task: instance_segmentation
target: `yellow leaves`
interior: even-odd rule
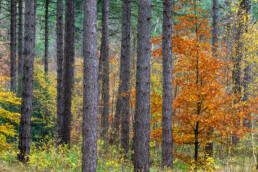
[[[0,80],[0,120],[1,118],[0,127],[0,150],[8,149],[7,148],[11,145],[7,143],[7,137],[13,137],[17,134],[15,128],[14,124],[18,125],[20,121],[20,114],[15,112],[13,112],[13,110],[18,108],[19,105],[21,105],[21,99],[16,97],[15,93],[10,92],[7,86],[7,82],[9,79],[8,77],[3,76]],[[8,108],[5,107],[12,107],[12,109]]]
[[[6,110],[0,107],[0,117],[6,119],[10,120],[10,121],[15,123],[18,124],[19,124],[20,118],[20,114],[18,113],[14,113]]]
[[[0,126],[0,134],[4,134],[4,135],[13,137],[17,134],[15,130],[14,131],[14,126],[7,123],[4,124],[6,125]]]

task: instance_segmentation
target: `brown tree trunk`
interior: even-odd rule
[[[61,140],[62,136],[61,129],[63,117],[63,108],[64,110],[63,100],[64,94],[63,89],[64,91],[63,84],[63,62],[64,56],[63,37],[63,0],[57,0],[57,27],[56,25],[57,32],[56,30],[57,36],[57,127],[58,141],[58,145]]]
[[[16,92],[16,74],[17,70],[16,61],[16,0],[11,0],[11,20],[10,37],[10,51],[11,67],[10,71],[11,83],[11,91]]]
[[[33,83],[33,67],[35,52],[35,35],[36,21],[35,6],[36,0],[25,0],[25,26],[24,49],[24,61],[23,66],[22,91],[22,95],[21,118],[20,123],[19,144],[18,146],[19,150],[18,159],[23,162],[29,161],[28,160],[28,155],[30,154],[31,136],[31,127],[32,105]]]
[[[104,0],[103,4],[102,15],[102,34],[100,58],[101,59],[103,60],[103,72],[102,77],[103,75],[102,82],[102,93],[103,109],[101,121],[101,126],[102,130],[101,132],[101,136],[103,140],[106,140],[107,136],[108,129],[109,111],[109,18],[109,0]]]
[[[45,58],[44,56],[45,60],[45,64],[44,62],[45,68],[44,67],[45,71],[45,74],[49,73],[48,72],[48,60],[49,56],[48,45],[48,36],[49,28],[48,24],[49,12],[49,0],[46,0],[45,5]]]
[[[84,29],[83,36],[84,42],[83,46],[84,64],[84,90],[83,113],[83,124],[82,128],[83,136],[82,161],[82,172],[92,172],[97,170],[97,135],[98,123],[97,119],[98,113],[98,73],[97,66],[98,68],[97,59],[97,0],[84,0]]]
[[[162,44],[163,66],[163,91],[162,114],[162,166],[165,167],[173,168],[173,149],[172,126],[172,101],[173,97],[172,92],[172,8],[173,2],[170,0],[164,0],[163,3],[163,35]]]
[[[137,61],[136,84],[136,105],[135,116],[134,131],[135,135],[134,156],[134,171],[141,171],[148,172],[150,167],[149,160],[150,159],[149,144],[150,136],[149,138],[150,128],[150,60],[151,52],[150,47],[151,25],[151,0],[142,0],[138,2],[139,11],[138,18],[138,34]]]
[[[62,135],[61,144],[68,144],[70,148],[71,121],[72,121],[71,107],[72,99],[72,90],[74,78],[74,66],[73,68],[75,51],[74,42],[75,37],[74,36],[74,23],[75,25],[74,12],[74,0],[66,0],[65,3],[65,8],[66,6],[65,13],[65,37],[64,58],[64,71],[63,76],[64,98],[64,103],[63,118],[61,130]]]
[[[18,3],[19,7],[18,6],[19,10],[19,15],[18,22],[19,20],[18,31],[18,88],[17,93],[19,97],[21,96],[22,88],[21,83],[22,85],[22,77],[23,69],[22,71],[23,65],[23,0],[19,0],[19,5]]]

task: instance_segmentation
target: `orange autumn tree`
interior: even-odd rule
[[[210,32],[211,28],[208,19],[204,19],[203,16],[207,16],[207,13],[200,8],[198,2],[184,1],[186,3],[190,6],[187,10],[187,14],[177,18],[178,24],[173,27],[174,33],[172,40],[173,44],[173,52],[177,59],[174,65],[174,87],[177,91],[173,101],[174,121],[174,131],[173,136],[176,145],[190,144],[194,144],[194,159],[195,165],[201,164],[199,149],[202,145],[203,147],[208,143],[214,141],[220,137],[231,138],[231,132],[236,133],[238,137],[242,137],[244,132],[248,130],[243,127],[239,127],[239,119],[243,119],[247,112],[245,112],[241,102],[237,104],[233,104],[233,97],[230,92],[227,92],[227,87],[225,83],[225,75],[224,70],[226,66],[231,66],[232,64],[212,56],[211,36]],[[160,142],[162,137],[161,134],[162,129],[160,128],[151,132],[151,139]],[[154,50],[153,55],[162,57],[162,48]],[[160,43],[162,39],[158,38],[153,40],[153,43]],[[155,122],[161,118],[160,115],[152,122]],[[224,52],[222,48],[220,48],[220,52]],[[176,8],[180,11],[180,6]],[[212,128],[214,132],[210,132]]]

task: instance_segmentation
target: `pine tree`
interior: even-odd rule
[[[84,90],[83,113],[83,128],[82,126],[83,134],[83,139],[82,160],[82,172],[91,172],[97,170],[97,143],[98,123],[97,119],[98,113],[98,86],[97,53],[97,4],[96,0],[84,0],[84,29],[83,35],[84,43],[83,47],[84,63]]]
[[[150,137],[149,139],[150,127],[150,61],[151,51],[150,47],[151,25],[151,0],[142,0],[138,2],[139,9],[138,20],[138,26],[137,59],[136,86],[136,105],[134,127],[134,132],[135,136],[134,145],[134,171],[141,171],[148,172],[150,167],[149,160],[150,156],[149,147],[149,143]]]
[[[33,82],[33,65],[35,53],[35,39],[36,17],[35,12],[36,12],[35,8],[36,0],[25,0],[25,26],[24,49],[24,53],[23,55],[24,59],[23,66],[22,91],[22,95],[21,118],[20,123],[19,144],[18,146],[19,150],[18,159],[23,162],[25,162],[29,160],[28,155],[30,155],[31,135],[31,129],[32,105]]]
[[[61,141],[62,135],[61,131],[63,116],[62,118],[64,106],[63,103],[64,94],[63,91],[64,90],[63,85],[63,62],[64,56],[63,37],[63,0],[57,0],[57,24],[56,28],[57,36],[57,131],[59,142]]]
[[[164,0],[163,3],[163,33],[162,42],[163,70],[163,92],[162,113],[162,166],[164,167],[168,167],[173,168],[173,156],[172,158],[173,153],[172,124],[172,101],[173,97],[172,92],[172,9],[173,1],[169,0]]]

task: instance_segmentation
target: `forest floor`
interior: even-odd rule
[[[8,166],[10,165],[5,165],[4,161],[0,160],[0,172],[20,172],[20,170],[16,167],[17,168],[13,167]]]

